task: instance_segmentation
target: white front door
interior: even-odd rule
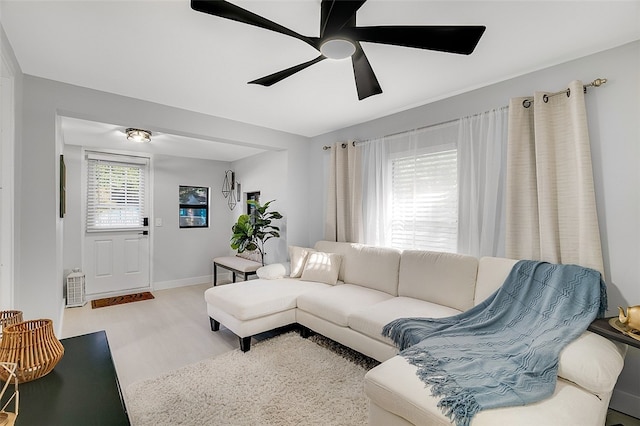
[[[150,258],[148,228],[148,159],[144,158],[94,153],[88,153],[86,160],[87,178],[85,211],[86,223],[84,247],[85,294],[90,298],[121,294],[150,288]]]
[[[85,241],[85,258],[87,262],[85,269],[85,280],[86,292],[88,296],[108,295],[112,293],[122,293],[130,290],[146,288],[150,287],[149,272],[149,239],[147,235],[138,235],[138,232],[111,232],[107,233],[87,233]]]

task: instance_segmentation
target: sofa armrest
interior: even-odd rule
[[[559,357],[558,376],[574,383],[598,396],[609,393],[613,390],[624,364],[624,358],[626,354],[626,345],[615,343],[603,337],[586,330],[582,335],[565,347]]]

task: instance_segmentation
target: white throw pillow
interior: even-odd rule
[[[286,271],[284,265],[277,263],[276,264],[272,264],[264,266],[260,268],[255,272],[257,276],[262,279],[275,279],[284,278]]]
[[[289,252],[291,268],[290,275],[291,278],[297,278],[301,277],[302,272],[307,261],[309,253],[315,252],[315,250],[310,248],[306,248],[295,246],[289,246]]]
[[[613,342],[591,332],[586,332],[564,348],[559,357],[559,363],[558,376],[570,381],[596,394],[605,394],[612,391],[624,364],[624,352]]]
[[[308,281],[320,282],[328,284],[335,285],[338,278],[342,257],[341,255],[334,253],[314,252],[309,254],[301,276],[301,280]]]

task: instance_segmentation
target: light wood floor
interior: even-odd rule
[[[211,332],[203,294],[210,284],[192,286],[153,292],[155,299],[95,309],[88,302],[84,307],[69,308],[65,309],[62,333],[62,338],[75,336],[105,329],[120,382],[123,391],[132,383],[145,379],[155,377],[189,364],[227,352],[239,346],[238,338],[224,328],[215,333]]]
[[[156,299],[96,309],[92,309],[89,302],[83,307],[65,309],[62,334],[62,338],[75,336],[101,330],[106,331],[121,387],[126,398],[126,388],[134,382],[155,377],[195,362],[238,348],[239,344],[236,336],[222,326],[219,332],[213,333],[210,329],[203,293],[211,284],[205,284],[153,292]],[[640,426],[640,421],[610,410],[606,425]]]

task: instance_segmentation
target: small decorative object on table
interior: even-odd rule
[[[14,310],[7,310],[5,311],[0,311],[0,340],[2,337],[2,332],[4,328],[21,322],[23,321],[23,315],[22,311]]]
[[[64,354],[64,348],[53,332],[52,320],[46,319],[37,319],[23,322],[4,328],[2,340],[0,342],[0,362],[18,363],[18,367],[15,373],[18,381],[22,383],[37,379],[51,372]],[[4,381],[8,380],[10,376],[5,370],[0,369],[0,379]]]
[[[628,307],[626,313],[622,307],[619,307],[619,314],[618,318],[614,317],[609,320],[609,324],[615,329],[632,338],[640,341],[640,305],[635,305],[637,306]]]
[[[17,365],[16,363],[0,362],[0,369],[7,378],[0,392],[0,401],[5,401],[5,393],[11,384],[13,384],[13,393],[7,398],[5,403],[0,410],[0,425],[5,426],[9,426],[14,425],[18,412],[19,397],[18,390],[18,380],[16,375]],[[7,411],[8,408],[13,401],[13,411]]]

